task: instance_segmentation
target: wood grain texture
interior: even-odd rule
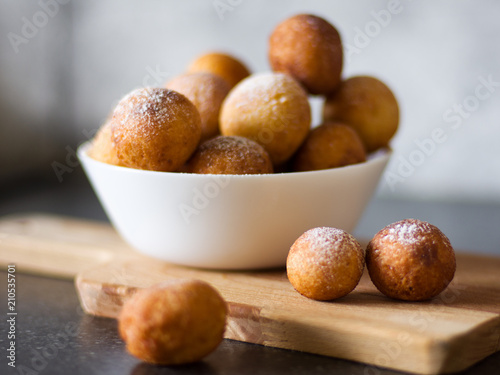
[[[176,266],[139,255],[131,250],[108,225],[58,217],[28,216],[0,220],[0,264],[16,263],[19,271],[23,270],[62,277],[76,276],[76,285],[83,308],[90,314],[115,318],[126,300],[137,290],[171,278],[193,278],[205,280],[218,289],[228,303],[229,315],[225,337],[231,339],[349,359],[383,367],[424,374],[445,373],[462,370],[500,349],[500,259],[461,253],[457,254],[457,272],[451,286],[432,301],[413,303],[391,300],[379,293],[365,274],[355,291],[343,298],[330,302],[313,301],[298,294],[288,281],[284,270],[253,272],[218,272]]]

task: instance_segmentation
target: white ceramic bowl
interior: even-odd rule
[[[263,175],[208,175],[147,171],[109,165],[90,158],[87,153],[90,144],[86,143],[79,147],[78,154],[89,179],[111,222],[125,240],[133,247],[145,254],[173,263],[196,267],[220,269],[254,269],[284,266],[290,246],[305,230],[320,226],[330,226],[352,231],[375,190],[384,169],[390,157],[390,151],[376,153],[365,163],[334,169],[295,173],[282,173]]]

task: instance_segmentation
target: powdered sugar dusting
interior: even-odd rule
[[[128,131],[120,133],[121,138],[132,137],[136,138],[140,136],[146,141],[152,137],[155,137],[163,127],[168,125],[170,116],[177,117],[181,109],[181,104],[188,101],[182,95],[174,91],[168,89],[147,87],[134,90],[127,95],[119,102],[114,111],[112,121],[114,127],[118,126]],[[182,115],[188,122],[191,115],[191,111],[183,111]]]
[[[114,118],[119,117],[122,125],[132,122],[150,123],[162,116],[168,116],[167,105],[166,107],[165,102],[171,102],[171,98],[167,95],[169,90],[157,88],[142,88],[133,91],[124,97],[118,104],[114,112]]]
[[[240,151],[243,152],[242,157],[246,157],[244,156],[253,151],[254,148],[262,149],[262,147],[255,142],[247,138],[239,136],[219,136],[207,142],[200,147],[204,148],[208,148],[209,145],[211,149],[222,151],[232,150],[236,148]]]
[[[263,147],[257,143],[247,138],[238,136],[218,136],[202,144],[191,162],[196,171],[198,165],[203,166],[204,173],[231,174],[244,174],[267,173],[272,173],[272,163],[267,153]]]
[[[314,261],[319,265],[329,265],[333,263],[339,263],[351,259],[351,258],[355,252],[360,258],[364,258],[364,250],[353,236],[346,232],[340,229],[328,227],[318,227],[307,231],[301,236],[301,240],[307,243],[310,250],[314,251]],[[359,262],[361,271],[364,265],[364,262]]]
[[[296,95],[306,97],[306,95],[301,86],[290,77],[282,73],[262,73],[258,74],[255,74],[242,81],[233,91],[233,96],[244,94],[247,100],[241,102],[236,105],[237,107],[246,106],[248,102],[268,103],[267,105],[272,108],[285,102]]]
[[[406,219],[394,223],[388,226],[384,230],[383,239],[391,242],[395,242],[399,243],[403,245],[409,245],[414,244],[418,242],[428,233],[432,231],[432,227],[429,223],[415,219]]]
[[[215,155],[218,157],[222,156],[227,158],[227,163],[242,163],[248,160],[258,160],[263,158],[263,156],[266,152],[260,145],[250,139],[238,136],[219,136],[207,142],[200,147],[200,151],[202,152],[206,150],[211,154],[214,150],[219,152]]]

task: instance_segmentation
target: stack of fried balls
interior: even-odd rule
[[[122,99],[94,139],[89,155],[95,159],[110,164],[125,167],[157,171],[211,174],[264,174],[276,172],[299,172],[334,168],[364,162],[369,154],[381,148],[387,148],[398,127],[399,119],[398,103],[390,89],[378,79],[366,76],[342,78],[343,54],[341,39],[337,29],[324,19],[313,15],[300,14],[285,20],[274,29],[269,39],[268,56],[272,72],[251,74],[245,64],[230,54],[214,52],[206,53],[194,59],[187,67],[185,72],[171,79],[163,87],[135,89]],[[310,96],[324,97],[323,123],[311,127]]]
[[[269,38],[268,55],[271,71],[252,74],[244,63],[231,54],[216,52],[205,53],[187,64],[185,71],[169,80],[163,87],[147,87],[135,89],[119,101],[109,118],[99,129],[88,152],[93,159],[115,166],[162,172],[233,175],[301,172],[342,167],[366,161],[368,154],[387,147],[398,128],[399,118],[398,102],[390,89],[378,79],[368,76],[342,77],[343,53],[341,38],[335,27],[325,19],[314,15],[300,14],[287,19],[276,26]],[[194,280],[169,281],[140,291],[123,307],[119,321],[119,329],[130,353],[145,361],[156,364],[175,365],[197,361],[213,351],[222,340],[226,322],[227,307],[219,293],[206,283]],[[350,292],[359,281],[365,264],[365,253],[351,235],[336,229],[320,228],[306,233],[292,246],[287,263],[289,279],[299,292],[311,298],[323,300],[338,298]],[[372,241],[367,262],[377,286],[387,295],[398,296],[403,292],[392,280],[395,276],[391,264],[396,246],[389,252],[381,251],[388,236]],[[311,96],[321,96],[324,100],[322,124],[311,125]],[[438,280],[414,298],[426,298],[435,294],[445,284]],[[430,257],[441,256],[438,248]],[[397,233],[389,232],[395,239],[402,238]]]

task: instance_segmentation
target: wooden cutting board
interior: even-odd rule
[[[137,254],[126,245],[108,224],[44,215],[29,215],[3,218],[0,222],[0,265],[17,264],[18,271],[75,279],[81,305],[88,314],[116,318],[123,304],[136,290],[172,278],[193,278],[205,280],[218,289],[228,303],[229,315],[225,338],[343,358],[383,367],[423,374],[455,372],[464,369],[500,349],[500,258],[487,257],[461,253],[457,254],[457,273],[450,287],[432,301],[416,303],[399,302],[380,295],[365,274],[354,292],[334,302],[322,302],[310,300],[298,294],[289,283],[284,270],[253,272],[222,272],[193,269],[173,265]]]

